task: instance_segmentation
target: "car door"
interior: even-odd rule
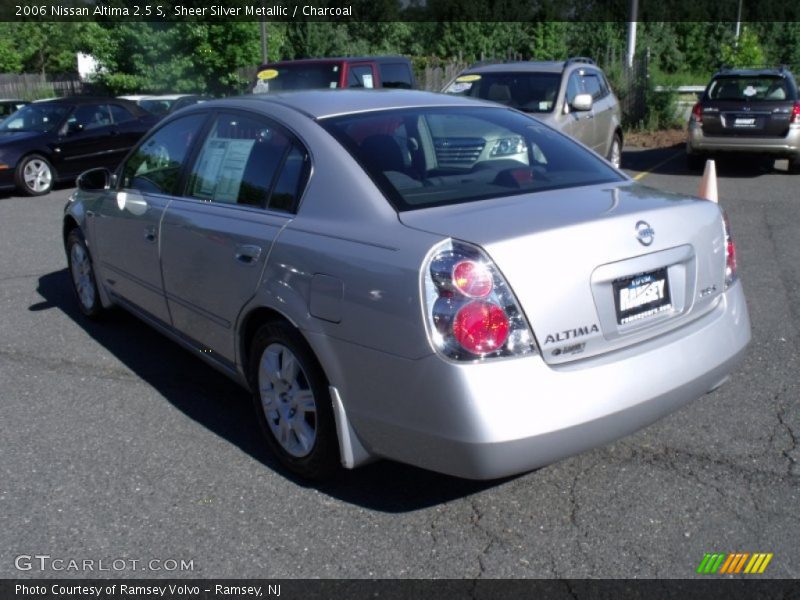
[[[298,190],[307,166],[307,153],[294,136],[274,122],[262,116],[235,111],[219,111],[215,116],[189,175],[183,197],[177,198],[169,205],[162,223],[162,272],[167,300],[174,326],[220,360],[233,363],[235,359],[234,327],[242,307],[254,296],[273,242],[280,230],[291,220],[298,197]]]
[[[169,324],[171,320],[163,289],[160,262],[160,225],[164,210],[178,189],[181,176],[194,142],[208,117],[207,113],[196,113],[173,120],[153,132],[144,140],[119,169],[119,188],[106,194],[95,216],[93,232],[98,246],[97,255],[101,276],[107,289],[115,296],[150,316]]]
[[[118,145],[112,138],[111,132],[113,125],[107,103],[90,103],[77,105],[63,127],[58,145],[59,165],[59,177],[74,176],[90,168],[115,165],[120,156]]]
[[[608,152],[614,132],[614,99],[607,87],[600,73],[590,69],[586,69],[583,77],[586,93],[592,94],[593,102],[592,111],[594,115],[594,143],[592,147],[600,156],[606,156]]]
[[[111,102],[109,107],[113,123],[112,135],[116,138],[115,143],[119,153],[117,161],[121,160],[124,156],[141,138],[148,128],[148,124],[152,125],[154,123],[144,123],[125,106],[121,104]]]
[[[582,74],[578,69],[569,74],[565,96],[565,108],[566,114],[562,114],[562,131],[589,147],[594,149],[596,145],[596,140],[594,122],[594,107],[588,111],[579,111],[572,109],[571,105],[577,95],[587,93],[584,84]]]

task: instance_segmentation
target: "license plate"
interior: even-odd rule
[[[751,127],[755,125],[755,118],[736,118],[734,122],[734,126],[739,127]]]
[[[672,308],[669,285],[666,267],[657,270],[619,279],[613,282],[617,320],[618,324],[627,324],[657,315]]]

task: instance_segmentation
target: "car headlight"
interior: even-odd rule
[[[521,136],[513,136],[511,137],[501,138],[496,141],[490,152],[490,157],[497,157],[508,156],[525,153],[526,149],[525,142]]]

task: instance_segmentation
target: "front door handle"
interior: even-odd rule
[[[240,245],[236,247],[235,260],[243,264],[250,265],[255,264],[258,260],[262,251],[261,247],[254,245]]]

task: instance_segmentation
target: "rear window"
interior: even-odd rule
[[[334,88],[339,86],[341,67],[340,63],[313,63],[311,64],[300,64],[265,66],[258,71],[253,89],[254,94],[291,90]]]
[[[562,76],[560,73],[486,73],[482,74],[468,74],[457,77],[455,81],[445,89],[445,93],[474,97],[501,103],[527,112],[540,113],[548,113],[553,111]]]
[[[530,117],[502,108],[440,108],[436,107],[382,111],[322,119],[321,124],[344,145],[381,189],[396,209],[402,211],[547,190],[610,182],[623,181],[622,177],[594,154]]]
[[[413,86],[413,80],[409,65],[402,63],[381,63],[379,66],[382,87],[388,88],[411,89]]]
[[[727,100],[740,101],[770,101],[793,100],[793,92],[785,79],[781,77],[767,76],[725,76],[714,79],[708,87],[707,96],[710,100],[716,100],[723,101]]]

